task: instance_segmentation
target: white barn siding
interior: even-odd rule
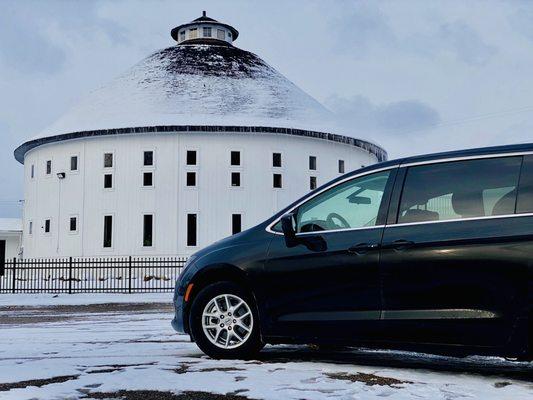
[[[376,157],[357,147],[325,140],[280,134],[220,133],[187,132],[183,133],[120,135],[78,139],[39,146],[25,155],[24,257],[151,255],[188,255],[200,248],[231,234],[231,214],[242,214],[243,230],[260,222],[309,191],[309,176],[316,176],[319,186],[338,175],[338,159],[344,159],[346,172],[376,162]],[[154,245],[151,249],[142,246],[142,214],[154,214]],[[186,247],[187,213],[198,213],[198,247]],[[103,189],[103,155],[107,152],[114,152],[114,167],[108,170],[113,174],[113,190]],[[106,214],[113,215],[113,248],[103,249],[103,221]],[[145,169],[154,171],[154,188],[142,188],[142,173]],[[153,168],[143,166],[143,153],[146,149],[155,151]],[[185,180],[187,171],[197,171],[197,188],[186,187]],[[186,166],[186,150],[197,150],[197,167]],[[232,150],[241,151],[241,167],[230,166],[230,154]],[[281,173],[283,177],[283,189],[275,189],[272,184],[273,173]],[[282,153],[282,168],[272,168],[272,155],[275,151]],[[231,187],[231,171],[241,172],[241,187]],[[78,216],[78,233],[69,233],[69,216]],[[70,172],[70,158],[73,154],[78,156],[78,172]],[[308,167],[310,154],[317,157],[317,171],[310,171]],[[53,160],[52,176],[45,176],[45,163],[49,159]],[[44,221],[51,217],[51,234],[44,234]],[[66,172],[66,178],[62,181],[57,178],[57,172]],[[28,235],[29,221],[33,221],[33,235]],[[31,165],[35,165],[35,178],[31,180]]]

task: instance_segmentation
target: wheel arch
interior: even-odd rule
[[[204,288],[213,283],[225,281],[233,282],[247,290],[254,300],[256,308],[259,309],[254,291],[251,283],[246,273],[234,265],[225,263],[218,263],[204,267],[195,274],[189,283],[192,286],[188,300],[185,304],[184,311],[184,317],[185,331],[190,333],[189,320],[191,306],[195,298]]]

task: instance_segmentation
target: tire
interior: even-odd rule
[[[202,289],[194,298],[190,314],[190,324],[191,334],[198,347],[206,354],[212,358],[219,359],[249,359],[255,357],[264,345],[261,340],[258,312],[252,296],[240,286],[232,282],[225,281],[212,284]],[[227,306],[228,301],[230,306],[229,311]]]

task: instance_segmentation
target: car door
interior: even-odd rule
[[[524,246],[530,244],[532,221],[530,216],[526,223],[515,215],[517,191],[522,160],[522,156],[509,156],[407,166],[400,169],[383,238],[380,266],[383,278],[383,318],[389,339],[408,342],[492,346],[503,345],[511,334],[517,311],[527,295],[527,265]]]
[[[390,169],[344,180],[318,193],[293,210],[298,245],[288,247],[278,225],[276,235],[271,243],[264,273],[265,284],[269,291],[266,307],[271,329],[270,335],[311,339],[318,338],[353,339],[354,334],[363,337],[371,331],[375,332],[379,321],[381,306],[379,272],[379,250],[388,204],[396,169]]]

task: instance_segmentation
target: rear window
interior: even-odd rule
[[[450,162],[411,167],[407,171],[399,210],[398,223],[412,223],[470,218],[511,214],[515,213],[517,194],[517,189],[522,161],[522,157],[505,157],[497,158]]]

